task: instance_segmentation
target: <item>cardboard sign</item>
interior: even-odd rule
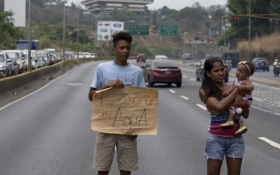
[[[92,101],[92,107],[91,126],[92,130],[105,133],[123,134],[138,135],[157,135],[158,111],[158,90],[154,89],[136,87],[126,86],[123,88],[110,88],[98,91],[94,93]]]

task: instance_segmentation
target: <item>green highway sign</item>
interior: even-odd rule
[[[168,36],[172,36],[177,35],[178,31],[177,33],[178,29],[177,31],[177,25],[161,25],[160,30],[160,34],[163,35]]]
[[[132,35],[149,35],[149,26],[147,25],[130,25],[129,28],[129,33]]]

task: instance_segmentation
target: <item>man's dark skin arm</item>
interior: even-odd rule
[[[121,88],[124,87],[124,86],[123,82],[118,79],[110,82],[109,82],[98,89],[91,87],[88,94],[88,98],[91,102],[92,101],[93,95],[96,90],[100,90],[108,88],[113,87]],[[133,140],[137,138],[137,135],[126,135],[127,138],[132,141]]]
[[[109,82],[98,89],[91,87],[89,91],[88,96],[89,100],[92,101],[92,99],[93,95],[96,90],[100,90],[112,87],[116,87],[120,88],[124,87],[124,84],[118,79],[110,82]]]

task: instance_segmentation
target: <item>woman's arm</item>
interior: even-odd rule
[[[238,95],[235,99],[234,102],[234,106],[237,107],[242,107],[242,114],[243,118],[247,119],[249,116],[249,107],[245,107],[244,109],[243,105],[244,101],[242,97],[243,96]]]
[[[219,101],[214,97],[209,97],[207,98],[204,91],[202,90],[204,89],[200,89],[199,94],[201,98],[202,99],[203,99],[206,104],[214,110],[221,111],[228,107],[236,97],[238,93],[238,89],[236,87],[228,96],[223,98],[223,99]]]

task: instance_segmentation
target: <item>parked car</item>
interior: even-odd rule
[[[181,87],[182,83],[182,74],[180,69],[173,61],[169,60],[153,60],[151,61],[147,61],[147,63],[141,67],[143,70],[144,78],[147,83],[148,81],[149,86],[151,87],[156,83],[163,83],[168,85],[169,86],[173,85],[171,84],[173,83],[177,85],[177,87]]]
[[[155,60],[169,60],[169,58],[165,55],[155,55]]]
[[[62,61],[63,53],[57,52],[56,53],[56,60],[57,62]]]
[[[37,67],[37,57],[36,50],[32,50],[30,51],[31,53],[31,63],[32,69],[36,69]],[[28,50],[23,50],[23,52],[26,58],[27,66],[28,67],[29,67],[28,54]]]
[[[192,60],[192,55],[188,53],[186,53],[182,55],[182,59],[185,60]]]
[[[200,64],[196,70],[196,81],[201,81],[199,80],[203,81],[204,75],[204,67],[205,59],[204,59],[200,61]],[[229,71],[225,65],[225,77],[224,81],[227,83],[229,79]]]
[[[65,51],[65,58],[67,59],[71,59],[75,58],[75,56],[74,52],[70,51]]]
[[[12,75],[12,61],[8,56],[6,53],[0,53],[0,77],[7,77]]]
[[[43,57],[45,61],[45,65],[50,65],[51,59],[49,55],[48,55],[46,51],[42,50],[37,50],[36,52],[36,56],[37,58],[42,57]]]
[[[38,68],[46,66],[46,62],[44,58],[45,57],[37,57],[37,68]]]
[[[95,58],[96,56],[96,54],[94,53],[90,53],[91,58]]]
[[[91,58],[91,56],[89,52],[78,52],[78,58]]]
[[[28,68],[27,57],[25,57],[23,51],[21,50],[6,50],[2,51],[2,52],[7,54],[9,58],[15,58],[17,63],[18,63],[19,67],[19,73],[24,73],[22,72],[27,71]]]
[[[146,58],[145,54],[139,54],[136,56],[136,60],[137,64],[138,62],[142,62],[146,63]]]
[[[19,66],[15,58],[10,58],[12,63],[12,75],[17,75],[19,72]]]
[[[269,64],[267,59],[265,58],[254,58],[252,61],[252,62],[255,67],[255,71],[259,70],[268,71],[269,71]]]

